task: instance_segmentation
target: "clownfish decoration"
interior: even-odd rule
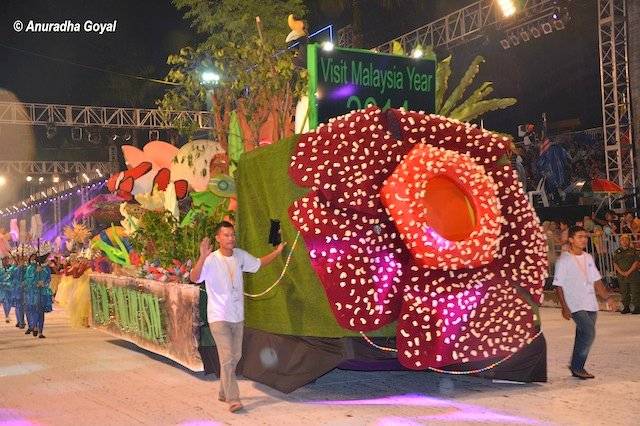
[[[173,184],[175,188],[177,199],[183,199],[188,193],[188,182],[183,179],[171,182],[171,171],[167,168],[161,168],[153,175],[151,175],[153,167],[151,162],[145,161],[132,168],[115,174],[110,177],[107,182],[107,189],[127,202],[133,200],[134,188],[136,185],[136,181],[152,179],[151,188],[156,188],[160,191],[165,191],[169,184]]]

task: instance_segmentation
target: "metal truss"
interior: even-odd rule
[[[175,128],[177,123],[184,121],[190,121],[196,123],[199,129],[212,130],[214,122],[212,114],[205,111],[192,111],[166,112],[155,109],[124,108],[108,107],[61,105],[12,102],[0,102],[0,124],[15,124],[48,125],[80,127],[130,128],[145,129],[166,129]]]
[[[494,0],[479,0],[450,14],[376,47],[374,50],[384,53],[390,53],[394,42],[399,42],[405,52],[409,52],[418,45],[423,46],[444,47],[448,48],[486,36],[484,31],[491,26],[513,31],[523,26],[558,7],[556,0],[526,0],[521,10],[511,18],[504,18],[500,9]],[[352,28],[349,26],[338,30],[338,45],[348,47],[352,39]]]
[[[635,170],[633,156],[633,140],[632,117],[630,102],[628,60],[626,0],[598,0],[598,13],[599,45],[601,80],[603,129],[607,179],[617,183],[627,191],[635,192],[636,188],[635,179]],[[635,207],[635,196],[620,205],[611,205],[616,208]]]
[[[353,32],[352,25],[347,25],[337,31],[337,45],[340,47],[351,47],[353,44]]]
[[[74,174],[78,175],[92,173],[98,170],[105,174],[116,172],[118,166],[117,161],[105,162],[82,162],[60,161],[0,161],[0,173],[10,173],[12,172],[27,175],[31,174],[36,175],[61,175]]]

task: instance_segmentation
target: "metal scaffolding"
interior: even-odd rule
[[[607,179],[617,183],[626,190],[632,192],[636,191],[635,176],[635,169],[633,157],[633,140],[632,117],[630,102],[628,59],[626,0],[598,0],[598,24],[602,103],[603,130],[605,149]],[[616,208],[636,207],[635,197],[618,205],[611,205]]]
[[[175,128],[177,123],[183,121],[190,121],[196,124],[199,129],[212,130],[214,122],[212,114],[205,111],[194,111],[166,112],[155,109],[121,108],[113,107],[80,106],[11,102],[0,102],[0,124],[16,124],[47,125],[81,127],[129,128],[148,129],[166,129]]]
[[[409,52],[419,45],[423,47],[431,45],[434,49],[440,47],[450,48],[485,36],[485,30],[492,26],[508,31],[514,31],[531,23],[542,16],[547,16],[559,7],[556,0],[526,0],[521,10],[513,18],[505,18],[494,0],[480,0],[390,41],[378,46],[374,50],[384,53],[392,52],[393,42],[399,42],[405,52]],[[351,25],[338,30],[338,46],[349,47],[352,39],[352,30]]]
[[[118,163],[110,158],[110,162],[82,162],[60,161],[0,161],[0,173],[4,174],[13,172],[25,175],[61,175],[74,174],[79,175],[93,173],[98,169],[104,174],[109,174],[117,171]]]

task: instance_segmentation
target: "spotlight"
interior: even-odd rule
[[[46,135],[47,139],[51,140],[52,139],[56,136],[57,132],[57,128],[55,124],[53,122],[49,122],[46,127]]]
[[[56,175],[55,174],[52,178],[52,182],[55,183],[59,183],[60,179],[60,177]]]
[[[83,133],[82,128],[72,128],[71,131],[71,137],[73,141],[77,143],[81,141],[83,136]]]
[[[115,141],[119,138],[119,136],[115,134],[112,136],[112,140]]]
[[[420,47],[416,47],[412,52],[411,56],[414,58],[418,59],[422,57],[424,53]]]
[[[5,176],[1,175],[0,176],[0,186],[4,186],[7,182],[7,180]]]
[[[40,183],[44,182],[44,176],[43,178],[42,176],[38,178],[38,182]]]
[[[96,169],[96,173],[97,173],[99,177],[102,177],[103,175],[100,170],[101,169]]]
[[[31,182],[33,179],[33,177],[29,175],[29,176],[26,177],[26,181],[29,182]]]
[[[334,47],[334,45],[333,43],[329,41],[324,41],[321,46],[324,51],[333,51]]]
[[[201,82],[206,85],[215,85],[219,82],[220,78],[220,75],[214,72],[210,71],[206,71],[201,74]]]
[[[73,187],[73,183],[72,185],[71,181],[67,180],[67,182],[66,182],[70,189],[71,188]]]
[[[27,205],[25,201],[22,201],[22,205],[25,207],[27,207]]]
[[[88,140],[90,143],[95,145],[100,143],[101,138],[101,134],[99,132],[93,131],[95,132],[88,132]]]
[[[82,173],[82,177],[87,181],[85,182],[89,182],[90,180],[86,173]]]
[[[41,191],[41,195],[44,197],[46,197],[46,195],[45,191]]]
[[[124,137],[124,140],[128,142],[132,137],[133,136],[129,133],[126,133]]]
[[[553,30],[551,24],[548,22],[546,22],[541,25],[543,33],[546,35],[546,34],[550,34]]]
[[[515,14],[516,12],[517,11],[513,0],[497,0],[498,4],[499,5],[504,17],[509,17]]]

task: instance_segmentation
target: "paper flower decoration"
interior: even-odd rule
[[[78,244],[84,244],[88,240],[90,236],[90,232],[88,228],[82,224],[74,222],[70,226],[66,226],[63,233],[67,240],[72,241]]]

